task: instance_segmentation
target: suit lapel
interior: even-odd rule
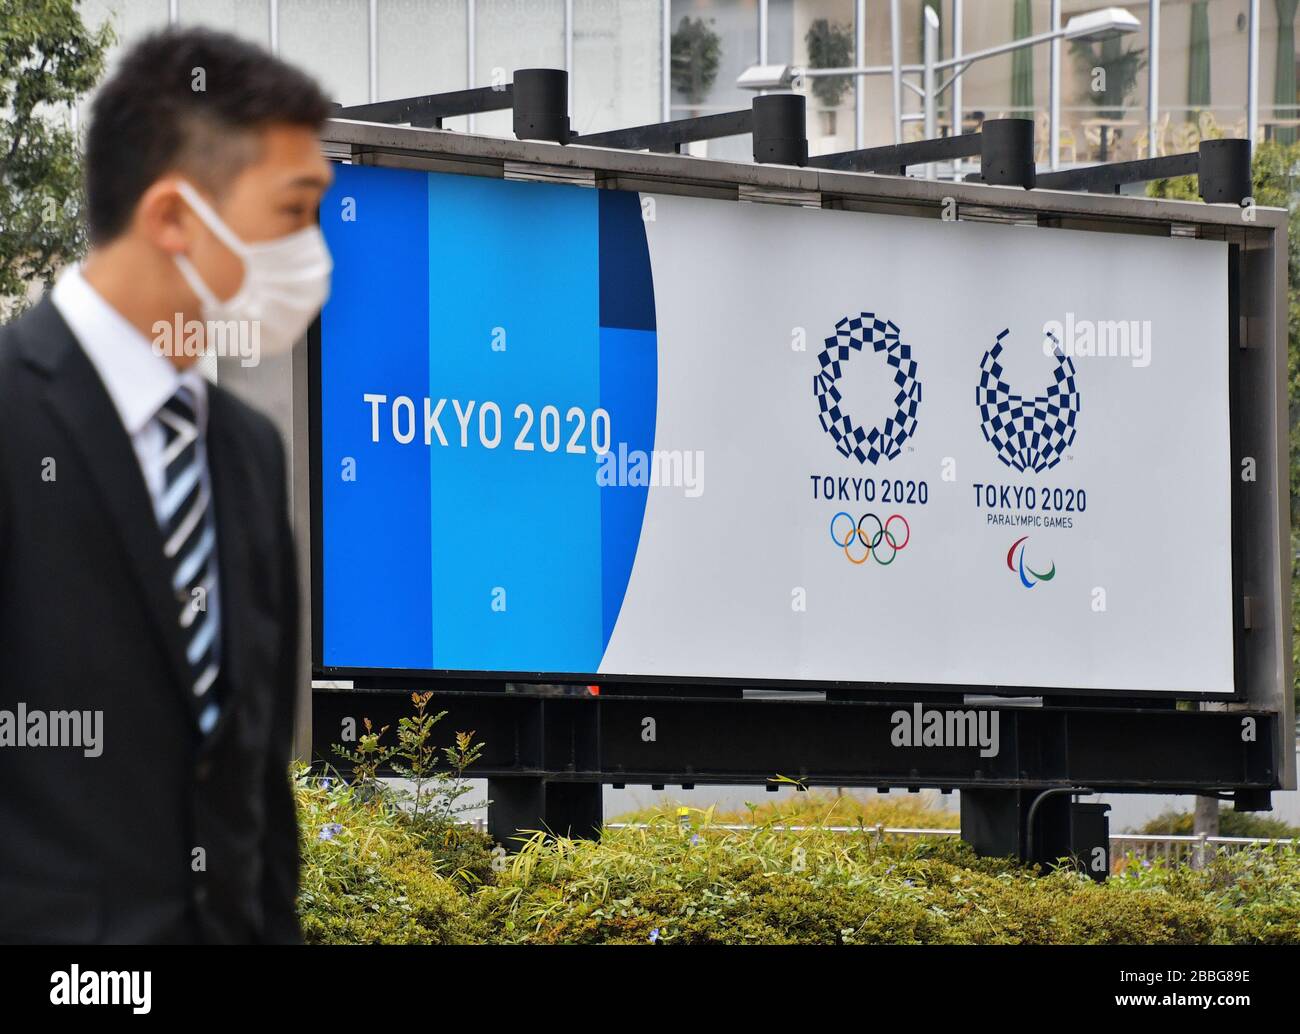
[[[182,692],[191,710],[197,713],[179,620],[181,605],[171,588],[171,574],[164,556],[162,535],[134,448],[102,381],[53,304],[46,297],[21,323],[20,341],[27,359],[50,375],[45,399],[80,455],[102,501],[105,512],[126,553],[127,564],[139,596],[149,615],[178,690]]]
[[[248,684],[244,676],[246,649],[245,636],[250,604],[251,562],[249,551],[248,508],[245,493],[255,479],[238,444],[238,430],[229,418],[226,399],[219,389],[209,391],[209,417],[206,437],[208,462],[215,503],[222,639],[221,668],[230,701],[223,701],[219,723],[212,736],[215,741],[235,708],[229,706]]]

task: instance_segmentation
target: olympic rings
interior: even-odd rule
[[[910,543],[910,525],[902,514],[895,513],[882,522],[876,514],[869,512],[865,513],[855,522],[850,513],[840,510],[832,518],[830,524],[830,534],[833,542],[844,551],[847,558],[856,565],[862,564],[870,557],[883,567],[893,563],[898,553]],[[895,521],[901,522],[906,534],[900,543],[891,528]],[[847,532],[842,535],[837,533],[836,523],[842,517],[850,523]],[[877,527],[868,540],[862,525],[869,520],[874,521]],[[891,546],[891,552],[888,560],[882,560],[880,547],[882,542]],[[860,557],[855,557],[852,549],[855,539],[864,550]]]

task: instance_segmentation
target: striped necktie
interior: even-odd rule
[[[207,735],[216,724],[220,709],[214,688],[219,670],[220,616],[216,604],[216,534],[209,479],[194,393],[191,388],[182,385],[157,414],[164,431],[164,480],[159,515],[164,538],[164,553],[171,572],[179,624],[185,644],[191,690],[199,704],[199,727]]]

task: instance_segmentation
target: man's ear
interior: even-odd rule
[[[174,179],[161,179],[153,184],[145,191],[136,207],[133,223],[136,232],[162,251],[170,255],[188,252],[194,240],[197,229],[195,216],[179,193]]]

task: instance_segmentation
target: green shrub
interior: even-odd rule
[[[464,825],[435,837],[397,806],[366,796],[337,778],[319,779],[300,769],[295,778],[303,861],[299,908],[305,939],[310,943],[474,943],[484,938],[467,913],[466,891],[491,877],[491,846],[485,836]]]
[[[1044,874],[1005,859],[975,859],[967,846],[951,839],[875,844],[873,838],[814,829],[802,832],[685,830],[665,817],[645,829],[606,830],[602,843],[534,837],[495,880],[470,896],[472,916],[492,941],[513,943],[816,944],[931,943],[980,944],[1168,944],[1300,942],[1300,855],[1290,849],[1238,855],[1197,873],[1185,867],[1138,867],[1099,886],[1066,866]]]
[[[456,733],[455,746],[441,751],[451,770],[439,774],[430,735],[440,716],[427,714],[427,697],[415,696],[415,718],[400,722],[398,744],[390,748],[369,724],[355,751],[340,753],[354,763],[353,783],[295,772],[303,861],[300,912],[308,943],[549,944],[1113,944],[1300,943],[1300,848],[1281,846],[1216,858],[1203,872],[1177,865],[1132,863],[1102,885],[1065,866],[1045,871],[1004,858],[979,858],[955,836],[876,838],[875,823],[928,827],[956,818],[919,799],[865,802],[810,794],[724,818],[753,824],[742,830],[721,829],[715,810],[653,808],[638,815],[645,825],[605,830],[600,842],[532,834],[512,858],[471,827],[454,822],[465,787],[464,770],[478,755],[470,733]],[[414,793],[395,793],[376,773],[396,758],[416,784]],[[829,825],[859,827],[855,832],[834,832]]]
[[[1283,820],[1227,808],[1219,811],[1219,833],[1223,836],[1269,839],[1281,839],[1300,838],[1300,829],[1290,825]],[[1147,834],[1190,835],[1194,834],[1194,816],[1193,812],[1167,810],[1144,824],[1137,832]]]

